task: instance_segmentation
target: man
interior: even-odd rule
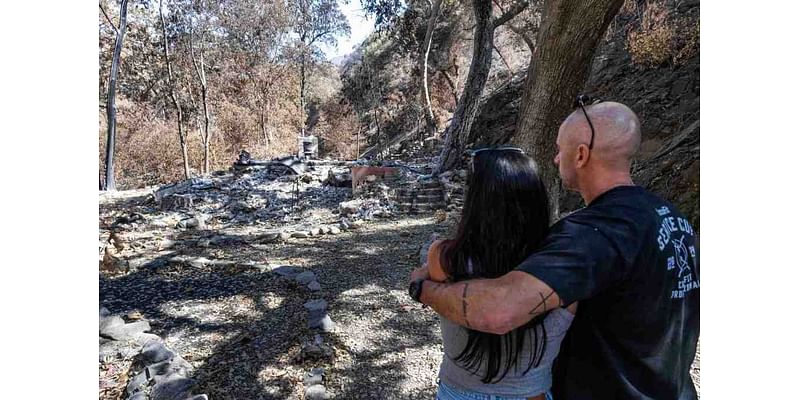
[[[555,399],[693,399],[697,397],[689,372],[699,335],[699,248],[693,228],[675,207],[633,183],[630,175],[631,163],[641,141],[639,120],[629,108],[619,103],[606,102],[576,109],[560,126],[557,141],[558,153],[555,158],[564,186],[581,194],[587,206],[556,223],[540,248],[515,270],[497,279],[468,280],[450,284],[430,281],[425,265],[411,273],[410,294],[448,319],[468,328],[498,334],[503,334],[552,309],[579,302],[577,312],[554,369],[553,395]]]

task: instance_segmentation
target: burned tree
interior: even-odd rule
[[[560,182],[557,169],[553,163],[557,133],[560,122],[568,115],[575,97],[585,84],[590,72],[591,63],[597,43],[622,4],[624,0],[605,0],[590,2],[575,0],[549,0],[545,2],[542,22],[537,39],[536,48],[529,68],[516,129],[516,135],[512,141],[524,149],[534,158],[537,163],[551,199],[551,215],[554,220],[558,217]]]
[[[465,149],[471,128],[478,110],[480,98],[491,68],[494,34],[495,29],[509,21],[529,6],[528,0],[523,0],[516,4],[501,16],[491,20],[492,10],[491,0],[473,0],[476,24],[474,30],[473,56],[464,89],[458,103],[450,124],[444,133],[445,141],[436,170],[437,173],[453,168],[459,161],[462,154]]]
[[[163,54],[167,75],[167,85],[170,99],[177,112],[177,124],[179,140],[183,162],[183,167],[185,179],[190,179],[190,174],[186,136],[183,125],[183,110],[176,94],[175,81],[173,75],[171,62],[169,56],[169,43],[166,26],[166,22],[163,13],[162,0],[159,0],[159,12],[162,28],[162,32],[164,41],[163,46]]]
[[[120,15],[119,28],[114,27],[112,22],[111,25],[116,34],[115,45],[108,87],[106,110],[107,114],[107,137],[105,167],[105,190],[112,191],[116,190],[114,175],[114,156],[116,129],[116,107],[115,103],[116,87],[116,81],[119,68],[120,56],[127,24],[126,23],[128,0],[122,0],[120,6]]]

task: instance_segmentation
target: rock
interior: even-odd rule
[[[148,365],[145,369],[149,377],[154,379],[161,380],[170,375],[176,374],[182,376],[188,376],[192,369],[191,365],[179,356],[176,355],[175,357],[169,360],[165,360],[154,364]]]
[[[199,394],[201,395],[196,395],[188,398],[184,400],[209,400],[208,396],[205,394]]]
[[[142,346],[146,345],[147,344],[152,341],[159,341],[162,339],[157,335],[143,332],[136,335],[133,339],[137,345]]]
[[[132,378],[129,382],[127,386],[126,390],[129,396],[141,390],[142,386],[146,385],[149,380],[146,373],[143,371]]]
[[[321,318],[313,318],[311,315],[308,321],[308,329],[314,329],[319,328],[326,332],[332,332],[335,328],[335,324],[330,318],[328,314],[324,314]]]
[[[202,230],[206,229],[206,220],[208,219],[203,216],[199,215],[197,216],[182,220],[178,223],[177,227],[181,229],[197,229]]]
[[[206,248],[210,247],[211,243],[211,240],[209,239],[201,239],[197,241],[197,246],[202,248]]]
[[[116,329],[116,328],[125,324],[124,320],[118,316],[108,316],[100,319],[100,325],[99,330],[100,334],[108,335],[109,330]]]
[[[320,227],[316,227],[312,229],[311,230],[310,232],[311,236],[318,236],[322,234],[323,232],[321,228]]]
[[[126,400],[147,400],[147,399],[146,395],[142,392],[138,392],[127,398],[129,399]]]
[[[300,273],[295,277],[295,281],[300,284],[302,285],[306,285],[315,280],[316,280],[316,275],[311,271],[305,271],[301,273]]]
[[[197,257],[190,260],[189,263],[192,267],[199,268],[208,265],[212,263],[212,260],[210,260],[204,257]]]
[[[335,235],[337,235],[342,232],[341,231],[338,227],[334,226],[331,226],[330,229],[330,234]]]
[[[443,210],[439,209],[441,210],[437,210],[434,214],[434,219],[436,223],[440,223],[444,222],[447,218],[447,213]]]
[[[296,238],[307,238],[310,236],[310,232],[306,231],[296,231],[291,233],[291,237]]]
[[[329,234],[330,232],[330,227],[326,226],[324,226],[320,228],[321,232],[321,234]]]
[[[300,273],[301,272],[294,267],[290,266],[280,266],[272,270],[275,273],[282,277],[289,278],[287,279],[292,279]]]
[[[349,215],[358,213],[360,202],[359,200],[350,200],[352,201],[347,201],[339,203],[339,210],[341,214],[345,215]]]
[[[107,328],[102,334],[116,340],[125,340],[134,339],[139,334],[145,331],[150,331],[150,324],[146,321],[139,321],[122,325],[117,325],[111,328]]]
[[[320,384],[316,384],[309,387],[305,390],[305,400],[324,400],[329,399],[329,395],[328,395],[324,386]]]
[[[316,292],[321,290],[321,286],[318,281],[314,280],[315,281],[311,281],[307,286],[308,289],[313,292]]]
[[[284,241],[288,240],[291,237],[291,233],[285,232],[281,232],[279,235],[280,239]]]
[[[313,368],[308,372],[307,372],[304,378],[303,382],[304,386],[308,387],[319,384],[323,384],[324,372],[324,368]]]
[[[103,318],[111,315],[110,311],[105,307],[100,307],[99,310],[99,316],[101,319]]]
[[[190,388],[195,384],[194,380],[176,374],[172,374],[166,378],[156,383],[151,390],[151,400],[171,400],[188,397]]]
[[[314,299],[307,301],[304,305],[304,307],[311,312],[321,312],[326,310],[327,304],[326,300],[322,299]]]
[[[163,342],[159,341],[152,341],[143,347],[141,355],[143,360],[146,364],[152,364],[171,359],[177,354],[166,347]]]

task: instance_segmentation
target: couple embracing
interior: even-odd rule
[[[585,106],[581,98],[559,129],[555,161],[565,188],[579,192],[587,206],[550,226],[548,197],[533,160],[517,148],[490,148],[472,151],[468,191],[456,237],[431,244],[426,264],[412,272],[409,295],[439,312],[445,354],[439,372],[438,400],[580,399],[694,399],[698,398],[689,374],[699,336],[699,245],[694,231],[683,215],[671,204],[631,182],[631,162],[641,143],[640,122],[631,109],[613,101]]]

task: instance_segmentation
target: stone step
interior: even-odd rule
[[[407,195],[443,195],[444,191],[440,188],[415,189],[410,189],[404,188],[398,190],[397,193],[398,196]]]
[[[420,210],[428,210],[443,209],[447,207],[441,203],[402,203],[397,205],[398,209],[402,211],[413,209]]]
[[[433,200],[444,199],[444,195],[440,193],[432,194],[404,193],[406,194],[399,194],[395,197],[399,199],[412,199]]]

